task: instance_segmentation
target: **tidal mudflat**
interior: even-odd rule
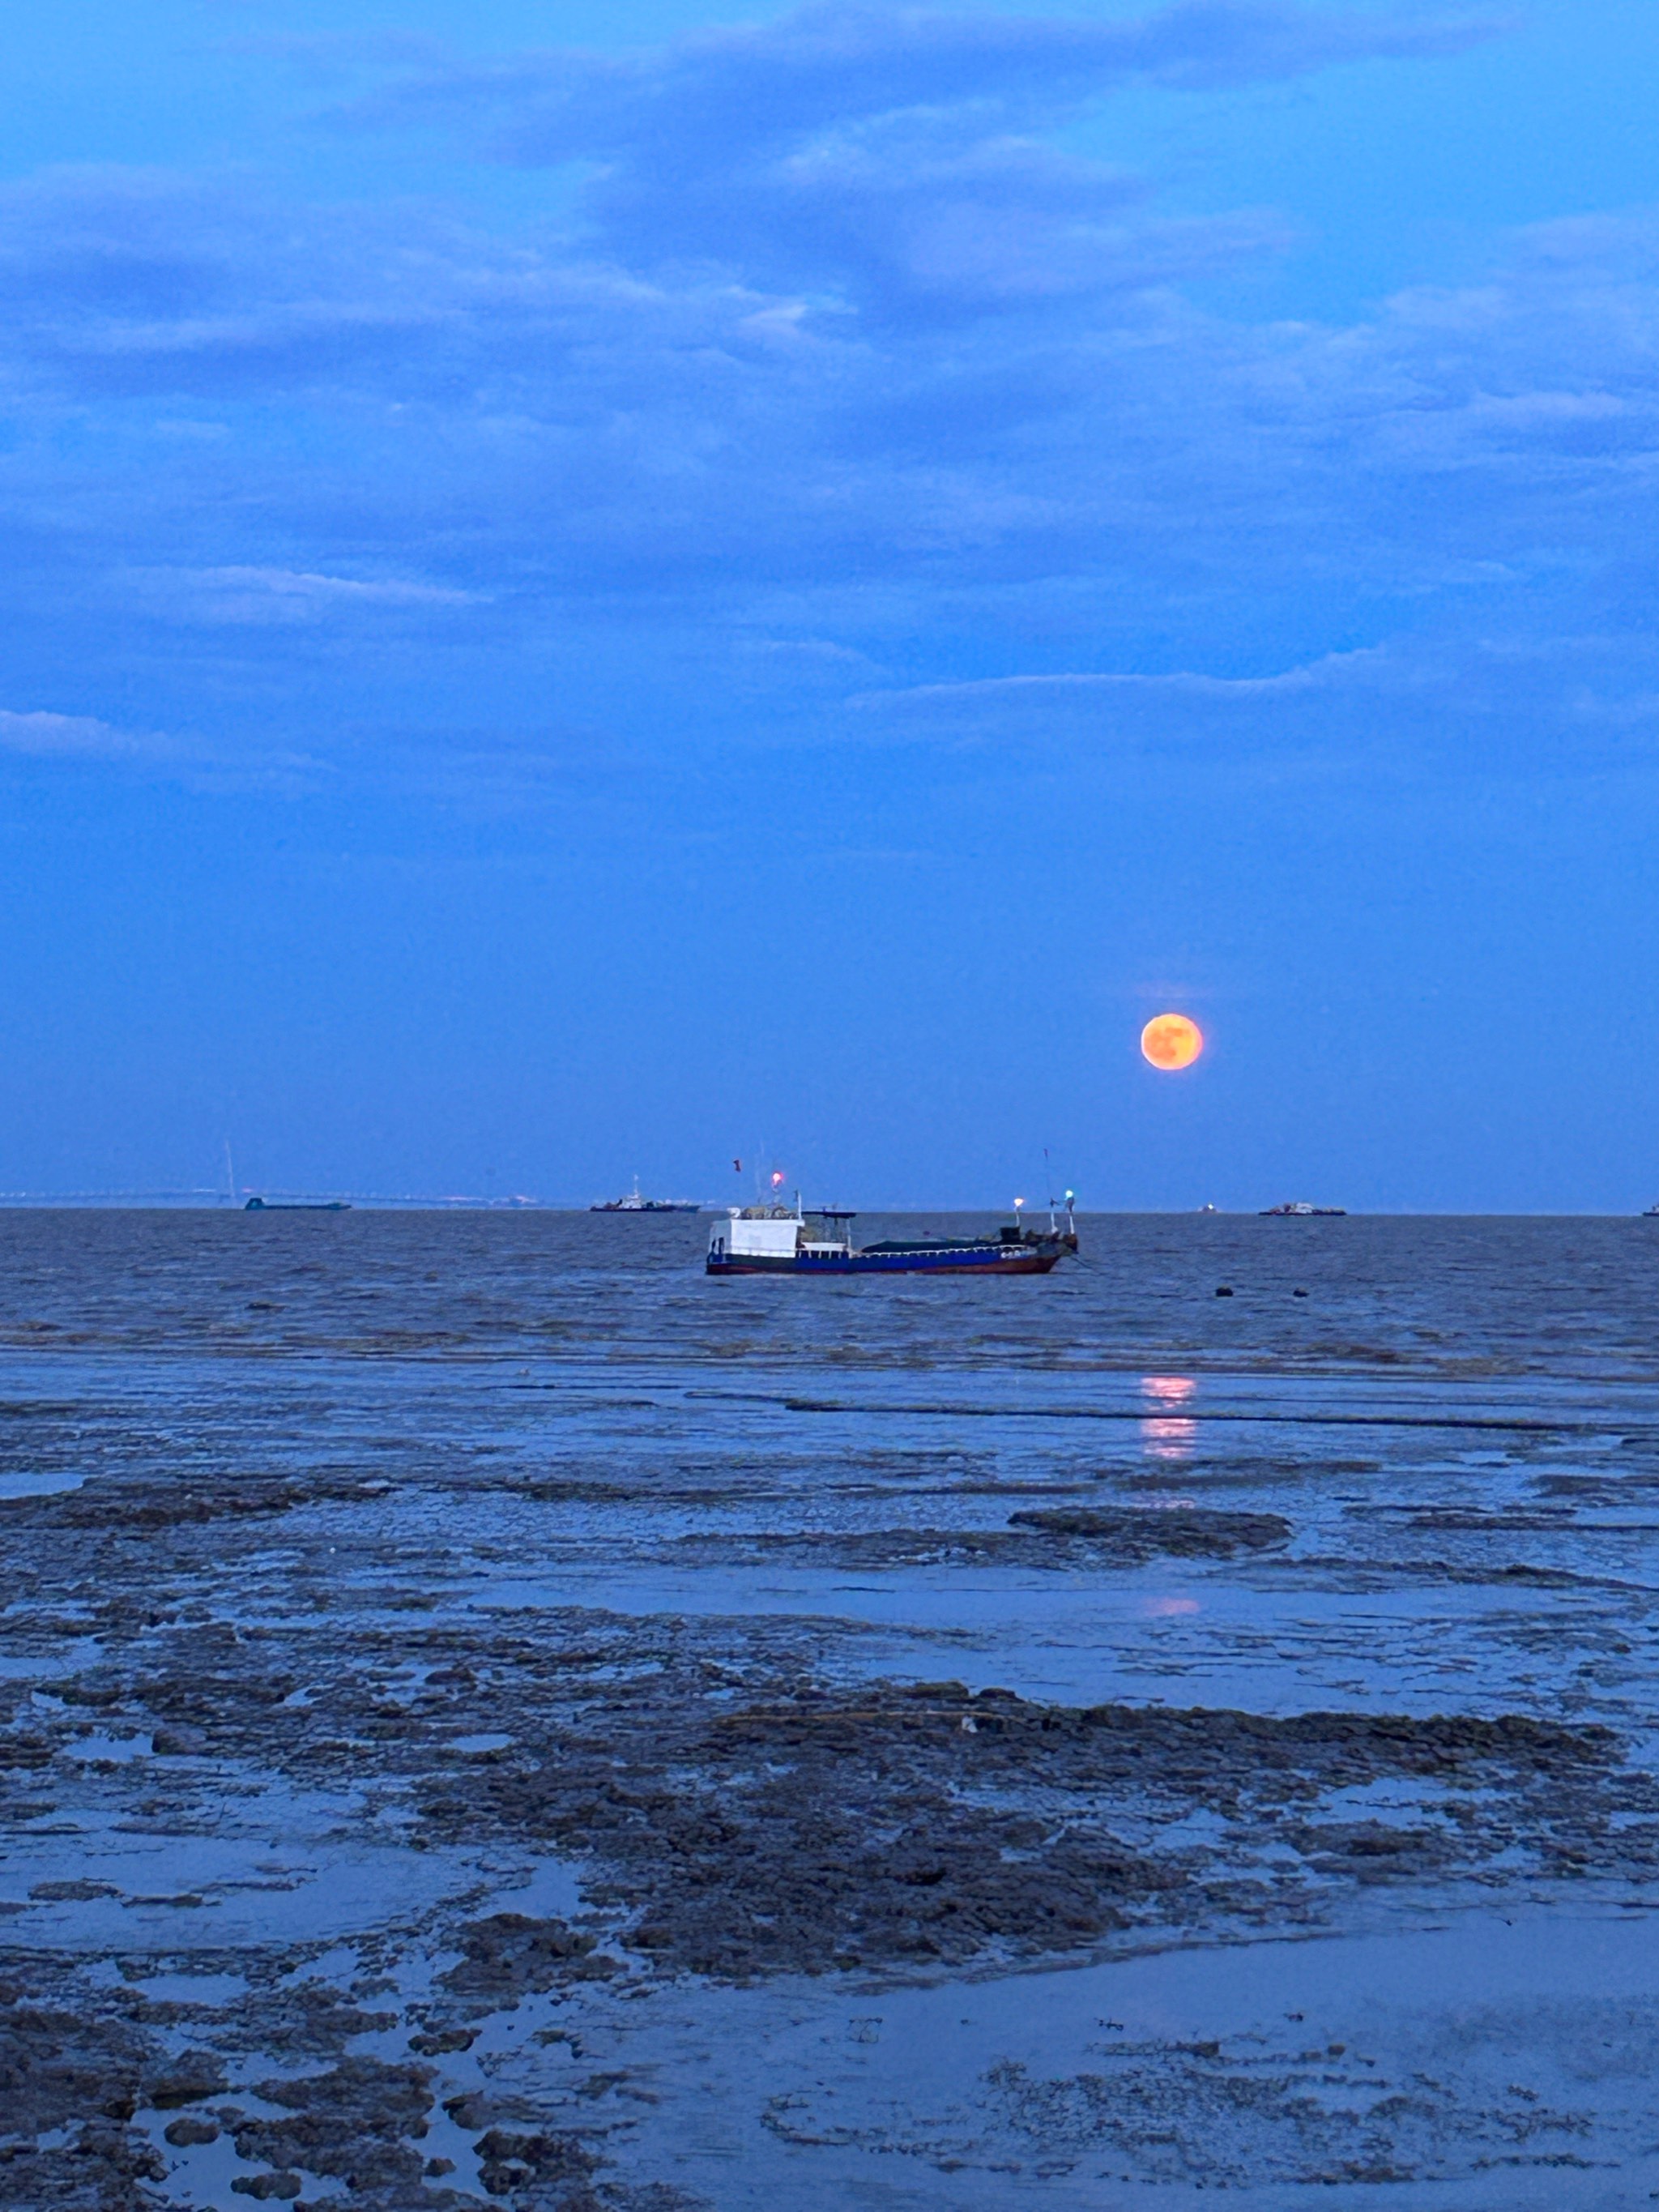
[[[234,2206],[261,2199],[407,2212],[672,2212],[672,2208],[1177,2207],[1223,2188],[1238,2206],[1645,2207],[1659,2192],[1659,1223],[1139,1218],[1085,1221],[1085,1259],[1046,1279],[704,1282],[698,1222],[667,1217],[16,1213],[0,1224],[0,2206]]]

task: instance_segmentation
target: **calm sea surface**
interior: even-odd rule
[[[222,1359],[308,1357],[507,1359],[523,1354],[608,1367],[631,1360],[717,1371],[737,1365],[878,1373],[896,1367],[978,1372],[1133,1372],[1149,1364],[1304,1378],[1651,1380],[1659,1368],[1652,1318],[1659,1275],[1659,1221],[1603,1218],[1286,1220],[1223,1216],[1083,1217],[1084,1258],[1039,1283],[935,1281],[705,1282],[700,1269],[709,1218],[535,1212],[466,1214],[360,1211],[343,1214],[15,1210],[0,1213],[0,1341],[12,1348]],[[993,1216],[864,1216],[860,1236],[988,1231]]]

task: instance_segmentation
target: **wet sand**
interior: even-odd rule
[[[1644,1223],[1090,1222],[1085,1265],[1029,1283],[703,1283],[695,1219],[18,1215],[0,1218],[0,2204],[516,2208],[1176,2206],[1224,2187],[1240,2205],[1633,2207],[1659,2191],[1654,1534],[1659,1528],[1659,1239]]]

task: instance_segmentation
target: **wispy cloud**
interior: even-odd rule
[[[104,764],[205,791],[295,791],[314,788],[327,777],[316,758],[270,740],[246,744],[115,726],[99,718],[40,709],[0,711],[0,753],[69,767]]]
[[[152,760],[173,757],[174,750],[164,738],[138,735],[121,730],[95,718],[70,715],[43,710],[0,710],[0,750],[46,759]]]
[[[1308,691],[1376,674],[1390,663],[1384,648],[1369,648],[1323,656],[1317,661],[1263,677],[1224,677],[1193,671],[1158,672],[1068,672],[1021,674],[947,683],[931,683],[856,695],[848,704],[859,708],[944,710],[1025,700],[1041,705],[1055,700],[1123,696],[1191,697],[1218,702],[1244,702]]]
[[[161,611],[180,621],[252,625],[314,623],[362,611],[457,609],[485,604],[487,594],[402,580],[367,580],[270,567],[235,565],[205,568],[138,568],[125,572],[123,580],[135,594]]]

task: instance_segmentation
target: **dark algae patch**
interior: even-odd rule
[[[599,1951],[594,1936],[574,1930],[560,1919],[538,1919],[519,1913],[497,1913],[457,1930],[462,1960],[439,1978],[441,1988],[483,2013],[497,2010],[525,1996],[585,1979],[607,1978],[620,1972],[617,1960]]]
[[[1291,1525],[1278,1515],[1218,1511],[1190,1508],[1076,1506],[1016,1510],[1004,1528],[920,1528],[746,1534],[738,1538],[680,1538],[674,1553],[710,1562],[738,1556],[884,1569],[942,1565],[1051,1568],[1139,1565],[1159,1557],[1227,1559],[1242,1552],[1275,1548],[1290,1541]]]
[[[688,1741],[635,1744],[625,1765],[613,1764],[621,1734],[610,1731],[587,1762],[569,1738],[541,1765],[490,1769],[461,1797],[428,1794],[424,1817],[444,1833],[480,1822],[505,1835],[543,1838],[595,1865],[591,1894],[629,1913],[627,1942],[666,1967],[731,1977],[1066,1953],[1125,1929],[1305,1922],[1322,1910],[1326,1883],[1346,1870],[1357,1881],[1464,1873],[1522,1850],[1534,1865],[1650,1867],[1659,1827],[1609,1826],[1614,1811],[1659,1816],[1659,1798],[1645,1778],[1622,1775],[1618,1747],[1607,1729],[1576,1731],[1516,1716],[1491,1720],[1328,1714],[1274,1721],[1238,1712],[1058,1709],[945,1684],[735,1709]],[[1380,1830],[1386,1850],[1353,1843],[1352,1831],[1306,1818],[1328,1793],[1407,1778],[1444,1792],[1441,1817],[1429,1828]],[[1215,1841],[1171,1848],[1159,1839],[1200,1812],[1218,1826]]]
[[[241,2120],[234,2130],[239,2156],[280,2172],[297,2168],[342,2182],[353,2201],[395,2202],[421,2194],[423,2160],[417,2145],[433,2103],[431,2069],[420,2065],[395,2065],[352,2056],[320,2073],[267,2080],[256,2085],[253,2094],[263,2102],[280,2108],[280,2117]]]
[[[1186,1508],[1109,1510],[1079,1507],[1026,1510],[1011,1516],[1011,1527],[1032,1529],[1097,1548],[1107,1557],[1133,1564],[1155,1557],[1231,1559],[1241,1551],[1255,1552],[1285,1545],[1291,1534],[1291,1524],[1277,1514],[1232,1513]]]

